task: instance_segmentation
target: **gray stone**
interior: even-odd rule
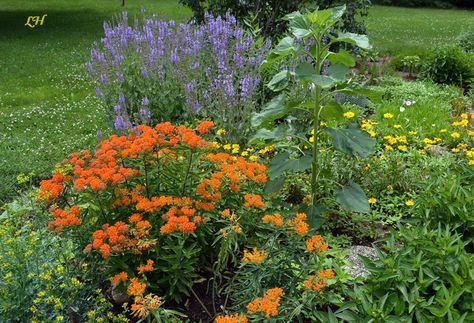
[[[352,266],[345,266],[344,269],[349,270],[350,275],[354,278],[363,277],[367,277],[370,273],[365,267],[358,256],[359,254],[373,260],[379,259],[374,248],[365,246],[355,245],[357,246],[352,246],[348,249],[350,253],[344,258],[350,262]]]

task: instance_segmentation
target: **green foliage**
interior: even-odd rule
[[[468,0],[409,0],[374,0],[373,2],[376,4],[397,6],[406,7],[423,7],[446,8],[451,8],[455,6],[464,7],[472,7],[472,3]]]
[[[39,321],[86,321],[91,322],[106,321],[107,313],[112,307],[99,287],[92,273],[99,269],[90,266],[75,254],[74,246],[69,242],[51,234],[44,226],[46,220],[46,214],[31,203],[29,199],[24,197],[5,205],[5,210],[0,216],[0,315],[4,321],[12,322]],[[118,317],[113,321],[120,321]]]
[[[465,51],[469,53],[473,53],[474,55],[474,25],[473,25],[466,31],[460,35],[457,39],[457,45],[463,49]]]
[[[398,226],[399,232],[392,232],[386,239],[384,246],[385,253],[377,249],[378,260],[373,261],[361,256],[366,267],[372,273],[363,285],[356,285],[352,291],[348,291],[348,295],[352,300],[341,307],[334,314],[339,318],[352,318],[348,321],[363,322],[425,322],[436,321],[469,322],[474,319],[473,311],[474,297],[474,256],[465,250],[466,242],[462,241],[461,236],[454,232],[450,226],[443,228],[440,223],[439,228],[431,229],[424,227],[408,227]]]
[[[361,16],[366,16],[371,2],[368,0],[358,0],[354,1],[342,0],[319,0],[315,1],[303,0],[279,0],[270,2],[261,0],[253,1],[213,0],[180,0],[181,3],[192,9],[195,18],[201,22],[204,18],[205,12],[209,12],[215,15],[224,16],[228,11],[242,21],[253,17],[252,21],[260,26],[260,31],[265,35],[270,35],[284,31],[286,25],[281,19],[285,14],[307,8],[313,8],[318,7],[322,9],[345,4],[348,9],[342,20],[343,29],[353,32],[365,32],[365,26],[359,20]]]
[[[437,177],[428,182],[420,188],[421,193],[419,201],[419,216],[422,222],[430,222],[435,224],[441,222],[444,224],[449,224],[462,234],[465,240],[474,243],[474,218],[473,214],[474,196],[474,171],[471,166],[457,166],[450,171],[443,173],[439,173]]]
[[[474,80],[474,54],[465,53],[463,50],[456,46],[452,46],[450,47],[446,47],[435,50],[427,59],[424,63],[423,70],[423,75],[428,78],[432,79],[434,82],[442,84],[453,84],[463,88],[469,88]]]
[[[347,9],[343,6],[325,10],[318,10],[304,14],[293,12],[285,17],[289,24],[290,35],[285,37],[276,45],[262,65],[264,69],[279,61],[284,60],[294,67],[294,72],[289,66],[275,74],[267,85],[272,91],[283,92],[263,108],[261,112],[252,117],[253,126],[259,128],[252,141],[269,141],[279,144],[293,137],[298,139],[288,145],[284,144],[286,152],[278,155],[270,162],[269,173],[271,180],[288,171],[303,171],[311,168],[311,205],[316,208],[316,196],[319,183],[319,149],[324,130],[336,148],[351,156],[367,157],[374,148],[375,141],[354,125],[350,125],[346,128],[321,127],[321,123],[333,124],[336,120],[344,119],[342,107],[333,98],[334,94],[341,93],[348,95],[371,94],[367,90],[359,88],[346,79],[350,67],[354,67],[355,61],[345,50],[332,51],[335,44],[344,43],[366,49],[371,48],[366,36],[347,32],[339,32],[336,36],[327,32],[335,27]],[[346,189],[338,192],[338,201],[343,201],[342,206],[358,212],[367,212],[366,198],[364,194],[357,194],[357,198]],[[294,87],[305,89],[307,94],[299,98],[289,95],[292,84],[299,84]],[[311,132],[313,136],[308,141],[300,131],[308,131],[306,123],[311,123],[312,127]],[[274,121],[285,118],[290,121],[286,124],[278,124]],[[330,62],[326,72],[322,72],[326,60]],[[312,151],[303,151],[311,147]],[[297,146],[299,141],[302,147]],[[359,200],[365,200],[362,204]]]

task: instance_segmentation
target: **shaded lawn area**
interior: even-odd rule
[[[366,20],[368,35],[376,50],[384,54],[395,55],[400,53],[407,54],[425,53],[430,49],[439,46],[449,45],[454,43],[457,36],[474,24],[474,11],[450,9],[446,10],[442,9],[420,8],[407,8],[380,6],[375,6],[370,9],[369,14]]]
[[[125,7],[120,7],[120,0],[80,0],[76,1],[46,0],[25,1],[17,0],[0,0],[0,202],[8,200],[16,191],[16,176],[20,173],[28,173],[32,171],[39,177],[48,175],[55,163],[60,161],[69,153],[78,149],[92,148],[97,142],[96,134],[98,129],[104,129],[103,109],[93,95],[93,89],[83,66],[84,62],[89,59],[91,46],[94,41],[99,41],[103,34],[103,22],[109,20],[124,10],[128,11],[130,17],[139,15],[142,7],[148,12],[156,12],[164,19],[172,19],[185,22],[191,15],[190,11],[178,4],[178,0],[158,0],[126,1]],[[47,14],[43,26],[38,26],[32,29],[25,25],[28,16]]]

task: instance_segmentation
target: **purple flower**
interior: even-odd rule
[[[141,104],[145,107],[147,107],[149,104],[149,99],[147,97],[143,97],[141,101]]]
[[[100,129],[98,130],[97,131],[97,136],[99,139],[102,138],[103,133],[102,132]]]
[[[122,117],[123,116],[117,116],[115,119],[114,126],[117,131],[125,130],[126,129],[124,121]]]

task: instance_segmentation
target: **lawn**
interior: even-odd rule
[[[474,24],[474,12],[466,10],[449,10],[422,8],[404,8],[396,7],[374,6],[370,11],[366,21],[368,30],[368,35],[376,50],[381,52],[392,55],[400,53],[411,53],[424,52],[434,47],[452,44],[457,36]]]
[[[190,11],[179,5],[177,0],[149,0],[137,2],[128,1],[123,9],[117,0],[64,2],[57,0],[26,1],[0,0],[0,18],[2,22],[0,33],[0,143],[0,201],[9,199],[15,191],[16,176],[20,173],[34,172],[39,178],[48,175],[52,166],[69,152],[87,147],[91,147],[97,142],[96,133],[106,127],[102,109],[95,97],[83,64],[89,57],[91,44],[101,38],[103,21],[108,20],[125,9],[133,16],[139,14],[141,6],[152,12],[157,12],[165,19],[184,21],[190,17]],[[377,49],[384,53],[395,54],[401,51],[413,51],[452,42],[455,36],[470,24],[474,24],[474,12],[456,10],[411,9],[377,6],[371,9],[367,22],[369,36]],[[27,16],[47,13],[44,26],[33,29],[24,26]]]
[[[165,19],[184,21],[190,17],[190,11],[179,5],[177,0],[152,0],[127,2],[125,7],[121,7],[119,0],[108,0],[102,1],[84,0],[66,3],[58,0],[26,1],[0,0],[0,72],[0,179],[0,201],[6,200],[15,193],[16,176],[20,173],[34,172],[38,176],[48,175],[54,163],[61,160],[68,152],[93,146],[97,141],[96,136],[97,130],[105,127],[102,110],[95,97],[83,64],[90,56],[90,49],[93,42],[99,40],[103,33],[102,25],[105,20],[109,20],[123,10],[127,10],[131,16],[138,15],[142,7],[151,12],[157,12]],[[28,16],[48,14],[43,26],[32,29],[24,25]]]

